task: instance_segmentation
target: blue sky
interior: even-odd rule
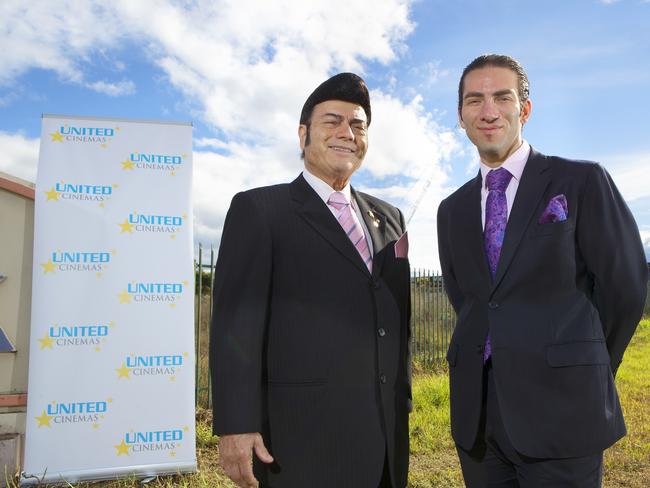
[[[410,219],[411,262],[416,266],[438,269],[434,216],[440,200],[476,173],[479,159],[456,122],[457,82],[463,67],[482,52],[510,53],[524,65],[531,81],[532,116],[523,134],[541,152],[601,162],[612,175],[637,219],[646,253],[650,259],[650,143],[646,114],[650,113],[649,0],[495,1],[315,0],[309,2],[248,0],[226,1],[117,0],[113,2],[29,1],[3,0],[0,15],[0,170],[34,182],[42,113],[192,121],[194,125],[194,200],[196,242],[218,244],[225,214],[233,194],[246,188],[292,180],[301,170],[297,134],[298,116],[305,98],[318,83],[337,71],[353,71],[363,75],[372,91],[373,119],[365,166],[353,177],[353,184],[398,205]]]

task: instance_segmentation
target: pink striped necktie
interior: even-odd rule
[[[337,219],[350,240],[353,244],[370,272],[372,272],[372,258],[364,232],[356,214],[352,209],[350,204],[342,192],[335,192],[330,195],[327,203],[336,210],[336,215]]]

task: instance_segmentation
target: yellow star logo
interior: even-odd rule
[[[108,402],[106,403],[112,403],[113,401],[113,399],[112,398],[108,398],[106,401]]]
[[[46,426],[51,429],[50,421],[55,417],[47,415],[45,410],[43,410],[42,415],[34,418],[38,421],[38,427]]]
[[[115,189],[119,188],[119,184],[115,183],[113,184],[112,185],[113,189]]]
[[[99,352],[101,351],[101,347],[97,346],[94,348],[95,352]]]
[[[175,234],[171,234],[170,237],[170,239],[174,240],[175,238],[176,240],[176,236]]]
[[[188,352],[184,352],[182,353],[183,357],[187,358],[189,356]]]
[[[171,176],[175,176],[175,172],[172,171],[170,174]]]
[[[120,305],[121,304],[123,303],[130,304],[131,302],[132,297],[131,296],[126,290],[124,291],[118,295]]]
[[[99,205],[97,205],[101,208],[104,208],[105,207],[104,203],[99,203]]]
[[[55,200],[53,201],[58,201],[59,196],[59,192],[55,191],[54,187],[52,187],[51,190],[44,192],[47,197],[47,200],[45,201]]]
[[[115,370],[117,371],[118,375],[118,379],[123,378],[123,377],[129,379],[130,379],[130,369],[126,366],[124,362],[123,361],[121,368],[116,368]]]
[[[170,454],[169,452],[170,457],[174,457],[176,456],[176,452],[174,451],[170,451]]]
[[[168,307],[172,308],[176,308],[176,304],[174,303],[172,303],[168,305],[170,306]]]
[[[54,343],[53,339],[46,334],[43,338],[37,339],[40,343],[40,350],[42,350],[46,348],[52,349],[53,343]]]
[[[100,144],[100,146],[102,149],[106,149],[108,146],[108,144],[107,143],[104,143]]]
[[[96,274],[97,278],[101,278],[102,274],[101,272],[97,272]]]
[[[52,137],[51,142],[63,142],[63,137],[59,130],[55,131],[57,132],[50,133],[51,139]]]
[[[93,429],[99,429],[100,425],[101,424],[95,423],[93,423],[92,426]]]
[[[126,444],[124,440],[122,440],[120,444],[114,446],[117,450],[117,456],[123,455],[127,455],[128,457],[129,453],[128,451],[130,446],[126,445]]]
[[[189,426],[184,426],[183,429],[184,432],[189,432]]]
[[[112,328],[116,325],[115,324],[112,320],[111,322],[108,323],[110,324],[108,324],[110,328]]]
[[[45,263],[40,264],[43,268],[45,274],[46,274],[50,272],[54,273],[56,268],[56,266],[53,262],[51,258]]]
[[[124,223],[118,224],[121,228],[121,229],[120,233],[124,233],[127,232],[131,234],[133,230],[133,224],[129,223],[128,218],[123,222]]]
[[[174,382],[176,378],[174,377],[176,376],[169,376],[169,380],[170,382]]]
[[[125,160],[121,162],[122,166],[122,170],[133,170],[134,168],[134,162],[128,159]]]

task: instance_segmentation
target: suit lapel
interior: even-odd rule
[[[544,156],[531,149],[530,155],[523,172],[508,221],[494,281],[494,290],[503,278],[513,258],[517,248],[541,198],[550,181],[550,174],[546,171],[548,164]]]
[[[469,187],[464,197],[465,201],[460,207],[463,211],[467,213],[455,218],[454,222],[454,226],[458,225],[460,233],[465,238],[467,243],[470,247],[468,255],[476,261],[476,268],[479,272],[483,280],[487,283],[491,283],[491,279],[487,257],[484,246],[484,240],[482,220],[481,195],[482,178],[480,171]]]
[[[326,205],[301,175],[290,184],[290,191],[292,198],[297,204],[296,210],[298,214],[339,252],[353,264],[363,272],[368,273],[368,269],[363,262],[358,252],[350,240],[345,234],[339,223]]]
[[[386,246],[386,216],[368,201],[362,195],[352,188],[352,194],[357,203],[366,227],[369,233],[373,248],[373,276],[379,276],[385,254],[380,252]]]

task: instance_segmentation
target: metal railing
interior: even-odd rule
[[[430,368],[444,361],[447,349],[455,323],[455,314],[444,291],[442,277],[424,269],[411,269],[411,301],[412,309],[411,316],[413,361],[420,368]],[[195,269],[196,284],[195,295],[195,313],[196,391],[196,404],[211,409],[211,390],[208,360],[209,344],[209,327],[212,308],[212,286],[214,279],[216,255],[213,246],[208,250],[199,245]]]

